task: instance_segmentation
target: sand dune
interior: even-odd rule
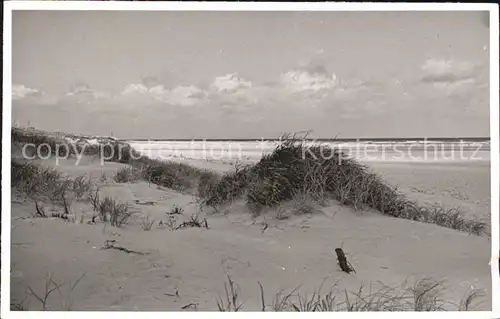
[[[12,214],[12,303],[19,303],[25,298],[27,286],[42,295],[47,275],[51,273],[58,282],[72,283],[85,273],[74,290],[52,295],[47,302],[48,309],[65,309],[71,301],[73,310],[181,310],[184,305],[195,304],[197,310],[217,310],[215,297],[224,294],[225,273],[230,274],[240,287],[245,310],[260,310],[259,282],[263,283],[269,304],[276,291],[302,285],[299,290],[310,293],[326,280],[325,286],[338,281],[339,288],[356,291],[361,284],[381,282],[388,285],[398,285],[404,281],[428,276],[445,281],[444,298],[457,303],[471,288],[484,290],[486,296],[473,306],[479,310],[491,310],[490,237],[475,236],[434,225],[387,217],[373,211],[360,212],[332,203],[313,216],[292,217],[286,220],[276,220],[272,214],[254,220],[242,205],[235,204],[227,207],[229,214],[215,214],[208,210],[200,212],[193,196],[142,182],[117,184],[110,179],[125,164],[107,163],[103,166],[87,158],[83,164],[75,166],[73,160],[67,160],[56,167],[53,161],[44,161],[39,164],[54,167],[69,176],[87,175],[102,186],[102,193],[127,202],[137,213],[128,225],[118,228],[102,224],[88,225],[93,209],[87,204],[74,205],[75,221],[69,222],[58,219],[27,218],[35,209],[33,201],[24,199],[13,189]],[[408,194],[420,200],[466,204],[469,215],[485,217],[489,209],[489,167],[485,165],[437,166],[406,166],[386,164],[372,167],[393,183],[402,185]],[[209,229],[194,228],[171,231],[158,227],[157,222],[166,219],[166,213],[176,205],[184,209],[182,220],[197,212],[208,219]],[[346,252],[357,273],[348,275],[338,269],[334,249],[341,246]],[[145,254],[141,255],[110,249],[102,249],[106,240],[116,240],[116,244]],[[231,169],[232,165],[203,162],[206,167],[221,171]],[[140,224],[146,218],[157,221],[150,231],[144,231]],[[39,309],[42,305],[32,296],[27,302],[29,309]],[[108,181],[103,181],[102,174],[109,176]],[[194,310],[193,305],[183,310]]]

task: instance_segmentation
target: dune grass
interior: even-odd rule
[[[281,203],[301,196],[310,198],[321,205],[330,199],[337,200],[340,204],[350,206],[357,210],[369,208],[375,209],[388,216],[433,224],[478,235],[482,234],[488,229],[485,222],[465,219],[459,210],[455,208],[447,210],[440,207],[422,206],[410,200],[402,193],[387,183],[378,175],[370,171],[368,167],[349,157],[344,153],[328,145],[308,145],[303,141],[287,134],[271,154],[264,156],[257,164],[239,167],[234,171],[221,176],[214,184],[200,192],[204,205],[214,207],[226,204],[238,198],[244,198],[252,211],[258,213],[265,207],[276,207]]]
[[[11,302],[10,307],[10,311],[25,311],[34,310],[51,311],[60,310],[71,311],[74,302],[72,294],[83,279],[86,274],[85,272],[73,282],[66,283],[57,281],[54,277],[54,274],[48,274],[45,280],[44,290],[36,292],[33,288],[27,287],[26,293],[23,299],[15,302]],[[51,297],[57,292],[60,298],[60,305],[57,307],[51,304],[52,299]],[[32,300],[39,304],[39,306],[34,306]]]
[[[123,167],[117,171],[113,178],[114,181],[118,183],[132,183],[136,182],[142,178],[143,178],[143,174],[141,170],[131,167]]]
[[[20,163],[12,160],[11,167],[11,185],[23,193],[30,197],[36,197],[42,195],[52,196],[48,193],[55,192],[60,186],[61,182],[61,174],[55,170],[50,168],[42,168],[41,166],[29,163]]]
[[[373,288],[371,283],[367,289],[362,283],[357,291],[348,291],[339,287],[337,281],[328,290],[323,290],[324,283],[317,289],[310,294],[299,290],[300,286],[293,288],[288,292],[281,290],[275,294],[270,303],[266,298],[264,286],[258,281],[260,292],[260,311],[268,311],[281,312],[285,311],[306,312],[326,312],[335,311],[348,312],[371,311],[414,311],[418,312],[441,311],[469,311],[479,304],[481,298],[485,296],[482,291],[475,289],[470,289],[459,303],[445,301],[443,296],[444,288],[444,281],[437,281],[429,277],[425,277],[412,282],[406,281],[399,285],[392,287],[379,282],[375,283],[378,289]],[[241,290],[237,283],[227,274],[227,282],[224,282],[224,294],[216,298],[217,311],[228,312],[235,312],[243,310],[245,302],[241,297]]]
[[[332,284],[328,289],[324,289],[325,281],[311,293],[307,293],[298,286],[288,291],[281,290],[274,294],[271,300],[267,299],[264,286],[258,281],[260,308],[250,310],[278,312],[340,312],[411,311],[420,312],[443,311],[473,311],[479,306],[485,296],[483,291],[476,289],[469,289],[459,303],[444,300],[444,281],[437,281],[427,276],[411,282],[407,280],[396,286],[389,286],[379,282],[372,283],[367,287],[362,283],[356,291],[349,291],[340,287],[338,281]],[[61,289],[65,284],[56,282],[51,274],[46,281],[45,290],[41,292],[36,292],[29,286],[23,300],[11,302],[11,311],[26,311],[35,308],[45,311],[64,310],[71,310],[74,301],[71,295],[86,274],[85,272],[73,283],[68,283],[65,292]],[[241,296],[242,288],[227,274],[227,282],[223,283],[224,291],[222,295],[218,295],[215,299],[216,310],[223,312],[249,311],[245,307],[245,301]],[[51,297],[55,291],[59,292],[61,302],[60,307],[56,307]],[[33,297],[40,304],[38,307],[33,305],[29,297]]]
[[[482,221],[466,219],[458,208],[446,209],[437,206],[421,205],[409,199],[402,193],[387,183],[378,175],[370,171],[368,167],[349,157],[340,150],[325,144],[309,145],[295,136],[285,135],[271,154],[263,156],[259,162],[253,165],[237,165],[234,171],[221,175],[186,164],[140,156],[129,144],[118,142],[106,146],[101,150],[107,160],[131,165],[118,171],[114,178],[116,182],[132,182],[142,179],[163,187],[198,195],[202,206],[217,208],[238,199],[244,199],[253,213],[257,215],[266,207],[276,207],[287,201],[294,201],[298,204],[312,202],[323,205],[332,199],[358,210],[370,208],[392,217],[434,224],[478,235],[487,234],[487,223]],[[13,140],[24,142],[37,140],[37,143],[47,142],[47,137],[24,133],[18,129],[13,130]],[[310,212],[311,203],[297,208],[295,212]]]
[[[111,225],[119,228],[126,224],[130,218],[133,214],[133,212],[129,210],[129,205],[126,203],[120,203],[113,198],[106,196],[98,204],[99,218],[104,222],[109,222]]]
[[[11,186],[16,188],[22,194],[35,201],[49,201],[58,206],[67,206],[68,202],[73,200],[82,201],[86,201],[86,194],[90,191],[92,186],[90,181],[87,176],[83,175],[74,179],[64,176],[54,169],[30,163],[25,163],[12,161],[11,166]]]
[[[120,147],[119,155],[109,160],[129,164],[126,168],[119,170],[114,178],[116,182],[132,182],[142,179],[158,185],[182,191],[188,191],[198,194],[204,206],[217,207],[243,198],[257,215],[264,207],[278,207],[282,202],[293,201],[296,214],[312,214],[314,204],[323,205],[330,199],[359,210],[369,208],[375,209],[388,216],[435,224],[479,235],[485,231],[486,223],[465,219],[458,209],[445,209],[441,207],[421,206],[407,198],[395,188],[384,182],[381,177],[369,171],[367,167],[348,157],[339,150],[323,145],[310,146],[295,137],[286,136],[271,154],[265,156],[255,165],[237,166],[234,171],[221,175],[185,164],[151,159],[144,156],[137,158],[132,148]],[[265,297],[263,286],[259,283],[262,311],[437,311],[451,308],[457,310],[472,310],[472,305],[482,294],[478,291],[470,291],[458,305],[442,300],[442,283],[426,278],[409,285],[405,284],[397,287],[384,286],[375,292],[362,286],[355,292],[338,289],[336,285],[324,293],[321,287],[310,295],[298,292],[298,287],[289,292],[281,291],[275,294],[271,304]],[[38,202],[48,200],[62,207],[66,212],[70,212],[72,200],[85,200],[91,203],[99,218],[117,227],[123,226],[132,215],[127,205],[108,197],[100,198],[99,193],[85,176],[72,179],[63,176],[56,170],[29,163],[12,161],[11,174],[12,186],[35,201],[37,211],[42,218],[47,216]],[[225,286],[225,296],[216,299],[216,308],[222,311],[239,311],[244,309],[238,285],[229,277]],[[171,229],[188,227],[208,227],[208,223],[193,215],[190,220],[178,226],[172,221]],[[22,135],[16,135],[16,143],[54,143],[45,137]],[[143,230],[150,230],[154,221],[145,220]],[[128,152],[133,156],[122,155],[121,151]],[[180,214],[183,212],[173,210],[171,214]],[[38,295],[37,300],[45,300]]]
[[[71,142],[67,140],[60,134],[49,134],[51,133],[35,130],[29,130],[17,128],[11,128],[11,141],[13,145],[21,145],[32,144],[34,147],[27,148],[28,156],[43,159],[53,156],[65,157],[70,158],[78,154],[99,156],[106,161],[124,163],[129,163],[134,159],[142,156],[127,143],[119,141],[108,139],[106,141],[102,140],[97,144],[91,144],[83,142]]]
[[[189,165],[166,160],[152,159],[146,156],[128,161],[129,166],[119,169],[113,178],[115,182],[122,183],[135,182],[139,180],[143,180],[156,185],[176,190],[176,191],[198,195],[198,191],[204,192],[203,189],[208,189],[214,185],[218,177],[216,173],[208,170],[202,169]]]
[[[99,189],[85,176],[80,176],[73,179],[62,175],[57,170],[30,163],[20,163],[16,161],[12,161],[11,172],[11,186],[24,195],[35,202],[35,208],[34,217],[59,217],[65,219],[73,215],[71,207],[74,201],[79,201],[91,204],[101,221],[108,222],[113,226],[120,227],[127,223],[132,214],[127,204],[118,202],[114,199],[109,197],[100,198],[99,193]],[[62,209],[62,213],[53,213],[51,216],[46,213],[42,204],[44,202],[49,202],[55,207]]]

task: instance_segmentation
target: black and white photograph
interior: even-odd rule
[[[273,4],[237,5],[228,10],[167,4],[122,4],[58,1],[23,3],[9,0],[4,35],[4,61],[2,202],[2,317],[21,311],[296,312],[494,312],[499,302],[498,167],[498,5],[469,5],[470,10],[429,4],[391,10],[372,4],[370,11],[332,4],[296,7]]]

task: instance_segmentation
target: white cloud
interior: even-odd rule
[[[422,80],[423,82],[438,83],[450,83],[464,80],[472,78],[476,69],[472,63],[454,60],[436,59],[431,58],[425,61],[421,68],[424,73]]]
[[[237,73],[232,73],[221,76],[215,78],[211,86],[212,89],[217,92],[233,92],[242,89],[247,89],[252,87],[252,83],[240,77],[239,77]]]
[[[130,84],[122,91],[121,95],[125,97],[134,96],[140,98],[141,96],[149,100],[152,99],[172,105],[187,106],[196,104],[205,100],[207,95],[206,92],[194,86],[179,86],[169,90],[166,89],[161,85],[156,86],[149,88],[142,84]]]
[[[245,112],[247,117],[254,117],[263,112],[276,112],[281,114],[285,109],[289,112],[304,112],[304,110],[318,109],[327,104],[330,106],[340,100],[352,100],[358,93],[367,91],[368,82],[356,79],[351,79],[340,81],[335,74],[328,73],[322,64],[312,65],[310,64],[282,73],[278,81],[257,85],[245,79],[241,78],[235,73],[217,77],[211,85],[208,97],[210,110],[218,110],[227,114],[241,114]]]
[[[145,94],[149,92],[151,90],[144,85],[142,84],[128,84],[123,90],[121,94],[123,95],[140,94]]]
[[[436,82],[432,84],[435,88],[451,90],[455,90],[457,89],[470,87],[472,85],[476,83],[476,80],[473,78],[470,78],[466,79],[460,80],[453,82]]]
[[[68,91],[62,99],[63,102],[70,102],[78,104],[90,104],[96,101],[109,100],[107,99],[113,98],[109,92],[101,91],[94,89],[90,88],[90,86],[84,82],[79,82],[72,86],[69,92]]]
[[[23,99],[29,97],[39,97],[44,95],[44,93],[36,89],[26,87],[23,85],[13,85],[12,88],[12,99],[14,100],[18,100]]]
[[[307,70],[292,70],[282,74],[280,78],[282,84],[286,88],[293,91],[314,91],[327,90],[335,88],[338,83],[337,77],[333,74],[330,75],[325,72],[311,72]]]
[[[95,90],[86,90],[88,91],[72,92],[67,92],[66,97],[70,98],[74,98],[80,100],[98,100],[107,99],[111,98],[111,94],[107,92]]]
[[[194,86],[179,86],[169,91],[165,91],[163,96],[163,100],[169,104],[174,105],[190,106],[205,101],[207,96],[206,92]]]

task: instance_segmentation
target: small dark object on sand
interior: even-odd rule
[[[197,304],[195,303],[190,303],[186,305],[181,307],[181,309],[183,309],[192,308],[197,309]]]
[[[47,217],[46,213],[45,212],[42,207],[39,206],[37,201],[35,201],[36,212],[36,216],[41,217]]]
[[[153,206],[157,203],[156,202],[152,201],[145,201],[141,202],[140,200],[135,200],[135,203],[139,205],[146,205]]]
[[[339,267],[340,265],[341,270],[349,274],[351,272],[357,273],[356,272],[350,263],[348,262],[344,252],[341,248],[336,248],[335,251],[337,255],[338,261]]]

